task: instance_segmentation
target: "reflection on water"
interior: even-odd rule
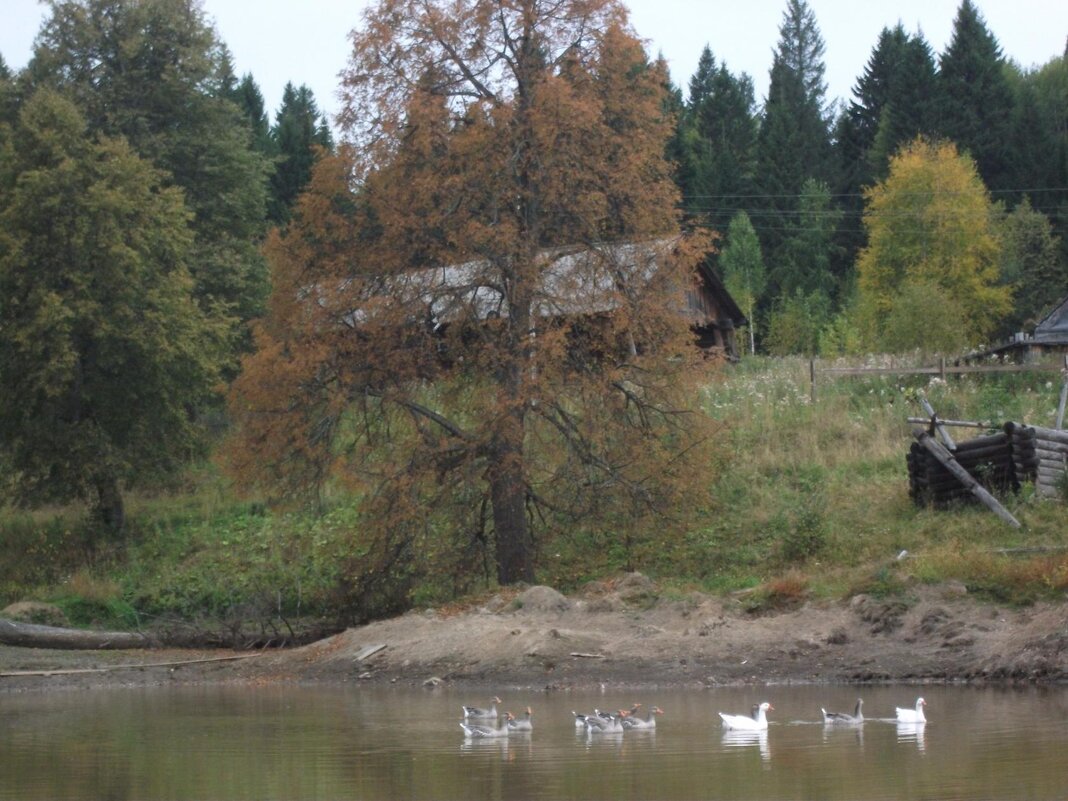
[[[210,687],[0,695],[0,800],[187,799],[336,799],[433,801],[459,798],[481,801],[588,799],[610,801],[822,798],[829,800],[887,801],[920,797],[963,799],[1068,799],[1068,773],[1062,767],[1068,743],[1068,689],[923,688],[933,714],[926,725],[896,724],[894,710],[916,694],[907,687],[865,688],[865,707],[872,715],[861,725],[824,725],[821,708],[848,708],[856,699],[855,687],[775,687],[775,717],[766,731],[723,731],[717,709],[746,709],[762,699],[766,687],[644,693],[647,698],[613,697],[613,692],[513,692],[502,708],[534,708],[534,731],[497,738],[466,739],[459,726],[459,696],[446,690],[343,687]],[[591,735],[575,729],[570,709],[629,706],[634,699],[666,710],[655,730]]]
[[[916,723],[896,722],[897,738],[898,742],[909,743],[914,743],[919,751],[925,751],[925,737],[926,723]]]
[[[754,747],[759,750],[761,758],[766,761],[771,759],[768,730],[762,730],[752,731],[728,729],[723,731],[722,738],[722,744],[726,747]]]

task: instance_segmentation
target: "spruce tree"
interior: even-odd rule
[[[957,144],[958,148],[971,154],[987,187],[994,191],[1011,188],[1007,143],[1010,136],[1014,99],[1005,73],[1006,65],[997,41],[971,0],[963,0],[956,16],[951,41],[940,61],[940,133]]]
[[[252,132],[252,146],[256,151],[269,156],[273,156],[274,150],[274,144],[270,134],[270,126],[264,98],[260,89],[251,74],[246,73],[236,87],[233,94],[233,100],[244,113]]]
[[[271,191],[268,207],[269,219],[278,225],[288,221],[293,203],[310,178],[318,147],[329,152],[333,146],[332,136],[324,116],[320,113],[311,90],[305,84],[295,88],[292,83],[287,83],[271,134],[277,155],[276,169],[270,181]]]
[[[703,224],[720,231],[725,231],[736,210],[750,202],[754,184],[757,129],[753,83],[747,74],[733,75],[724,63],[717,66],[710,49],[706,46],[700,58],[698,69],[690,83],[690,94],[685,113],[686,134],[684,140],[686,182],[683,187],[686,208]]]
[[[814,178],[827,184],[831,178],[831,147],[825,95],[823,52],[824,44],[813,13],[804,0],[788,0],[770,75],[769,90],[757,144],[758,162],[758,188],[764,207],[756,227],[770,261],[775,264],[782,258],[791,227],[797,225],[799,202],[806,179]],[[780,288],[773,286],[771,291],[774,295]]]

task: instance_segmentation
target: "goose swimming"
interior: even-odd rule
[[[854,713],[851,715],[847,713],[835,712],[829,712],[821,708],[825,724],[858,724],[864,721],[862,710],[863,700],[858,697],[855,707]]]
[[[768,728],[768,722],[766,716],[766,712],[775,708],[768,702],[763,702],[759,706],[755,717],[744,715],[734,715],[719,713],[724,727],[732,730],[753,731],[764,730]]]

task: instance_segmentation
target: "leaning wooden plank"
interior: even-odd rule
[[[951,453],[940,443],[924,431],[918,429],[913,432],[917,440],[942,464],[954,474],[960,482],[966,488],[1005,522],[1014,527],[1020,527],[1020,522],[988,492],[962,467],[958,464]]]
[[[16,622],[6,619],[0,619],[0,644],[37,648],[85,650],[149,648],[157,645],[143,634],[132,632],[106,632],[63,628]]]
[[[363,647],[353,658],[353,661],[358,662],[364,661],[375,654],[385,649],[388,645],[384,644],[374,644]]]
[[[168,667],[177,667],[189,665],[247,659],[260,656],[262,652],[255,653],[189,660],[141,664],[129,664],[115,665],[92,668],[10,671],[0,672],[0,678],[9,677],[36,676],[47,677],[57,675],[89,674],[123,670]]]
[[[930,416],[930,421],[934,426],[942,438],[946,446],[950,449],[955,449],[956,445],[953,439],[942,423],[938,418],[935,411],[927,399],[922,394],[919,398],[920,403],[924,410]]]

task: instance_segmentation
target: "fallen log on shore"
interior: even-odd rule
[[[73,650],[136,649],[156,647],[156,643],[145,635],[134,632],[109,632],[64,628],[17,622],[6,619],[0,619],[0,644],[35,648]]]

